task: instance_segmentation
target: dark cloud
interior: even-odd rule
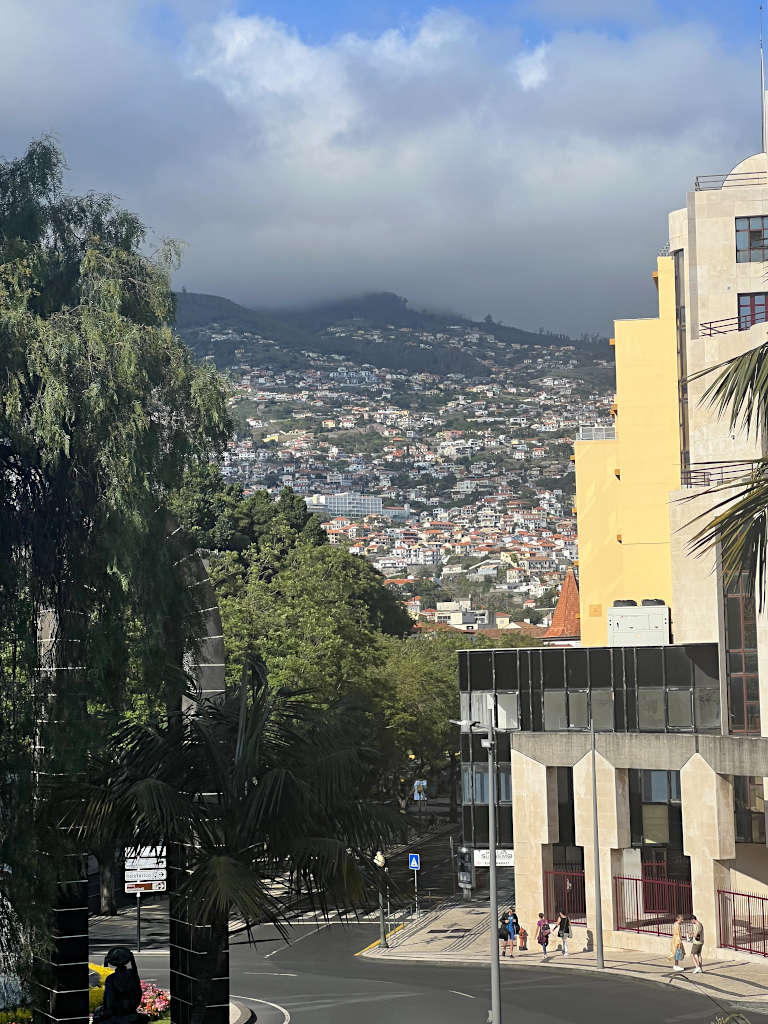
[[[418,304],[446,307],[535,329],[610,330],[610,319],[653,312],[654,295],[649,278],[657,250],[666,240],[666,212],[681,205],[696,173],[725,171],[758,146],[759,122],[752,64],[743,54],[724,54],[716,35],[703,25],[643,27],[628,39],[584,31],[557,31],[546,46],[527,47],[513,30],[501,35],[456,12],[434,10],[411,35],[394,29],[370,41],[349,35],[322,46],[307,46],[295,32],[269,19],[228,16],[214,0],[175,3],[184,44],[154,29],[149,6],[136,0],[80,3],[61,21],[58,2],[5,0],[0,53],[0,112],[5,157],[21,151],[29,139],[55,129],[69,158],[71,188],[113,191],[158,231],[189,243],[178,283],[252,303],[278,305],[374,289],[394,289]]]

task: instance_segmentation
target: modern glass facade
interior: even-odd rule
[[[725,625],[728,676],[729,732],[733,734],[760,735],[760,712],[756,618],[754,594],[750,591],[747,574],[741,574],[727,589],[725,597],[726,606]]]

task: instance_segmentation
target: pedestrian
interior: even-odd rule
[[[571,936],[570,922],[568,916],[559,910],[556,924],[558,936],[561,940],[562,956],[568,957],[568,940]]]
[[[545,918],[545,914],[540,912],[536,927],[536,940],[542,948],[543,957],[546,957],[550,934],[550,927],[549,923]]]
[[[507,925],[508,929],[510,952],[510,957],[514,957],[515,945],[517,936],[516,919],[516,915],[510,910],[509,917]]]
[[[680,972],[685,970],[681,964],[686,954],[682,936],[683,922],[683,914],[678,914],[673,926],[672,944],[672,954],[674,961],[673,971]]]
[[[498,937],[504,944],[501,955],[506,957],[506,953],[509,942],[509,931],[508,926],[510,914],[505,910],[502,914],[499,920]]]
[[[693,973],[702,973],[702,953],[704,941],[704,931],[703,926],[696,916],[692,914],[691,919],[692,928],[690,937],[692,942],[691,949],[691,955],[695,965]]]
[[[511,911],[511,922],[514,928],[514,934],[513,945],[517,942],[518,950],[522,950],[524,948],[523,939],[523,934],[517,914]]]

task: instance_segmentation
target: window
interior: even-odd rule
[[[488,767],[481,765],[473,765],[474,799],[474,804],[488,804],[489,791],[488,776]]]
[[[499,768],[498,773],[499,795],[499,801],[503,803],[508,803],[512,801],[511,769],[507,765]]]
[[[568,692],[569,726],[572,729],[578,729],[583,730],[589,728],[588,691],[584,690]]]
[[[763,781],[763,777],[734,776],[734,809],[736,842],[765,844],[765,811]]]
[[[493,724],[493,709],[494,696],[492,692],[485,690],[477,692],[472,692],[470,705],[471,709],[470,719],[483,725],[488,726]]]
[[[766,322],[766,300],[768,297],[767,293],[754,293],[750,294],[740,294],[738,298],[739,310],[739,330],[745,330],[750,328],[754,324]]]
[[[661,803],[666,804],[669,799],[668,773],[666,771],[654,770],[641,770],[642,788],[642,795],[644,803]]]
[[[471,765],[463,765],[461,770],[462,792],[462,803],[465,805],[472,803],[472,769]]]
[[[562,690],[546,690],[544,694],[544,728],[548,731],[566,730],[568,726],[566,707],[566,692]]]
[[[519,728],[519,700],[518,693],[514,692],[501,692],[497,694],[497,706],[498,728],[501,730],[513,730]]]
[[[686,317],[684,267],[685,263],[683,250],[674,251],[676,324],[677,355],[678,369],[678,392],[680,441],[681,455],[681,469],[687,469],[690,461],[687,354],[686,341]]]
[[[463,722],[468,722],[471,718],[471,713],[470,694],[467,692],[460,692],[459,696],[460,712],[460,720]],[[461,730],[463,732],[469,732],[469,726],[468,725],[462,725]]]
[[[639,728],[640,732],[649,731],[665,731],[666,720],[665,709],[665,691],[661,688],[647,688],[638,690],[638,712]]]
[[[757,667],[757,634],[754,593],[750,593],[747,574],[741,574],[728,588],[726,595],[726,638],[730,732],[755,735],[760,733],[759,681]]]
[[[692,697],[690,689],[670,689],[667,695],[667,723],[669,729],[692,729],[693,725],[692,710]]]
[[[762,262],[768,259],[768,217],[758,216],[738,217],[735,222],[736,232],[736,263],[755,262]]]
[[[614,731],[615,727],[613,699],[613,693],[609,690],[593,690],[591,694],[591,709],[594,726],[596,731]]]

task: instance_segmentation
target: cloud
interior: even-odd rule
[[[4,125],[3,155],[8,158],[45,130],[57,130],[71,166],[71,188],[113,191],[159,232],[188,242],[179,284],[252,303],[280,305],[376,289],[393,289],[419,305],[438,306],[536,329],[609,331],[611,318],[653,313],[655,296],[648,277],[658,248],[666,241],[666,211],[681,206],[696,174],[727,170],[759,145],[751,66],[740,53],[724,53],[716,33],[703,24],[647,26],[619,39],[593,30],[557,30],[545,45],[528,46],[515,28],[490,31],[481,22],[453,10],[433,10],[412,28],[393,27],[372,39],[348,33],[321,45],[309,45],[296,30],[273,19],[235,14],[214,0],[176,1],[173,33],[153,32],[150,0],[84,0],[61,22],[55,0],[5,0],[0,52],[0,123]]]

